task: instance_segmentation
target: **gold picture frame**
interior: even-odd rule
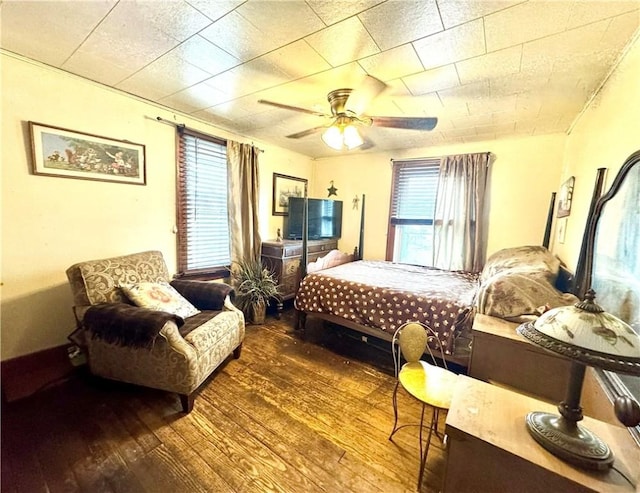
[[[29,122],[32,148],[32,165],[34,174],[40,175],[141,185],[146,185],[146,172],[145,145],[114,139],[34,122]]]

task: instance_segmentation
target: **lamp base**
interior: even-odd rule
[[[551,453],[568,462],[583,468],[599,470],[606,470],[612,466],[614,459],[611,450],[599,437],[590,431],[574,422],[566,420],[564,417],[544,412],[531,412],[526,417],[526,422],[529,432],[536,441]]]

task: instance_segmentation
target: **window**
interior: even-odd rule
[[[424,159],[409,161],[393,161],[393,172],[391,206],[388,233],[387,253],[386,258],[395,262],[429,266],[433,264],[433,246],[434,218],[440,159]]]
[[[182,275],[217,277],[226,274],[230,261],[230,250],[227,199],[227,171],[226,142],[185,129],[181,129],[178,140],[178,202],[177,206],[178,234],[178,271]]]

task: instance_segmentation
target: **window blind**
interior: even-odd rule
[[[439,172],[440,159],[423,159],[425,160],[402,161],[393,161],[393,181],[390,220],[392,225],[413,224],[433,224]]]
[[[226,142],[183,129],[179,132],[178,159],[178,268],[181,274],[213,272],[230,265],[230,253],[227,196],[228,192]]]

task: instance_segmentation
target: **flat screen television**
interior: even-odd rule
[[[308,239],[323,239],[340,238],[342,225],[342,201],[325,199],[316,199],[308,198]],[[303,229],[303,220],[304,198],[290,197],[288,207],[288,221],[286,239],[302,239]]]

